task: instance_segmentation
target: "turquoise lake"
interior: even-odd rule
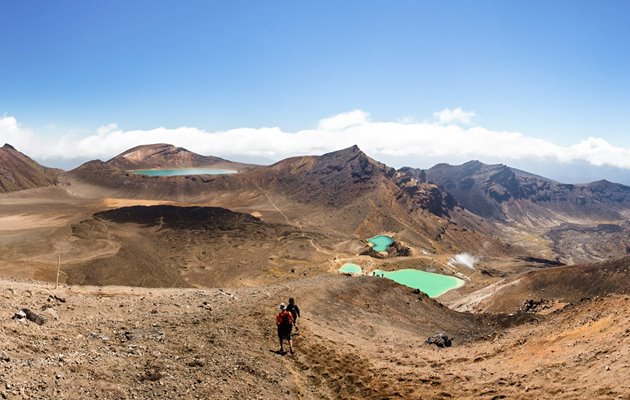
[[[367,240],[374,245],[373,249],[378,252],[387,251],[388,248],[394,241],[391,237],[383,235],[378,235]]]
[[[363,269],[359,266],[355,264],[351,263],[345,263],[339,270],[339,272],[344,273],[357,274],[361,274]]]
[[[183,168],[181,169],[152,169],[138,170],[130,171],[136,174],[152,176],[175,176],[198,175],[213,175],[232,174],[237,173],[237,171],[231,170],[218,169],[202,168]]]
[[[389,271],[375,270],[372,273],[378,276],[383,275],[385,278],[390,279],[400,284],[422,291],[432,298],[437,297],[452,289],[460,287],[464,285],[464,281],[455,277],[412,269],[402,269],[402,270],[387,272]]]

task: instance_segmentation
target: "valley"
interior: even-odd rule
[[[0,151],[0,301],[7,316],[0,324],[0,336],[5,343],[0,366],[4,398],[72,398],[73,389],[90,398],[297,398],[301,399],[488,398],[592,399],[626,398],[630,389],[623,381],[628,367],[629,241],[630,188],[604,181],[570,186],[504,166],[472,162],[457,166],[441,164],[427,170],[389,167],[367,156],[356,146],[319,156],[293,157],[268,166],[237,163],[211,156],[203,156],[166,144],[135,147],[108,161],[90,161],[71,171],[49,170],[6,144]],[[279,303],[294,296],[304,313],[294,355],[278,356],[273,316]],[[445,275],[463,284],[432,297],[388,279],[404,268]],[[239,171],[229,174],[146,176],[132,171],[189,168]],[[48,316],[45,325],[10,320],[11,313],[25,307]],[[453,347],[438,349],[423,342],[440,331],[453,338]],[[351,276],[338,272],[348,262],[362,268],[362,274]],[[377,236],[391,238],[394,243],[368,243]],[[59,259],[61,287],[53,288]]]

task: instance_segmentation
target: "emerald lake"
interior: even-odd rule
[[[383,235],[378,235],[368,239],[368,243],[369,242],[373,244],[373,249],[378,252],[387,251],[388,248],[394,241],[391,237]]]
[[[422,291],[432,298],[437,297],[452,289],[460,287],[464,285],[464,281],[455,277],[412,269],[401,269],[403,270],[391,271],[374,270],[372,274],[376,276],[382,276],[403,285]]]
[[[361,274],[363,269],[359,266],[355,264],[351,263],[345,263],[339,270],[339,272],[344,273],[357,274]]]

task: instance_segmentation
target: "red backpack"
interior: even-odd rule
[[[279,325],[292,325],[292,317],[291,313],[285,310],[283,310],[279,315],[281,320],[281,324]]]

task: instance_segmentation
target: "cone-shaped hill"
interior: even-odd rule
[[[396,170],[370,158],[355,145],[349,148],[325,154],[321,156],[308,156],[288,158],[268,167],[256,170],[243,177],[249,180],[254,180],[260,185],[268,189],[282,193],[304,203],[315,203],[335,207],[347,204],[383,185],[391,184]]]
[[[60,171],[43,166],[17,150],[9,144],[5,144],[0,150],[0,193],[10,192],[53,185],[57,182],[57,178]]]
[[[152,144],[138,146],[124,152],[107,161],[107,165],[125,170],[144,169],[177,168],[189,168],[202,167],[222,169],[230,169],[238,171],[252,166],[244,164],[232,162],[215,156],[204,156],[190,151],[184,148],[175,146],[168,144]]]

